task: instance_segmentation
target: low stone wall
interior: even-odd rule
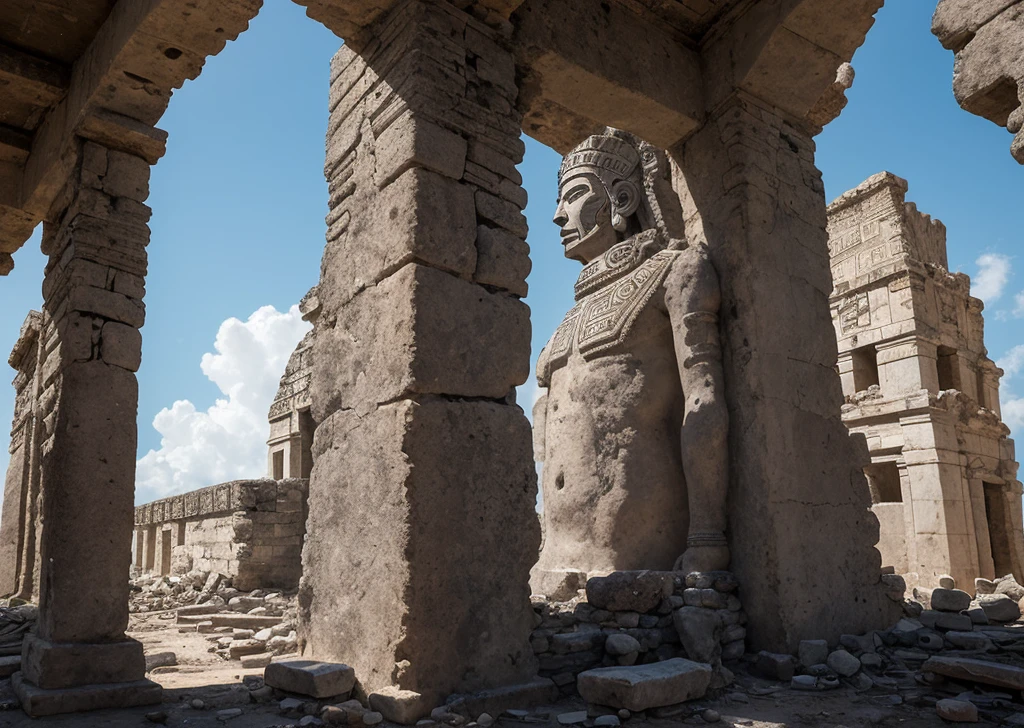
[[[308,481],[304,479],[261,479],[220,484],[136,507],[134,564],[140,571],[159,574],[182,574],[194,571],[214,572],[229,576],[237,589],[248,590],[261,587],[289,589],[296,588],[301,574],[301,553],[305,532]]]
[[[531,645],[539,660],[540,676],[550,678],[566,694],[575,693],[578,673],[597,667],[653,663],[679,657],[711,665],[714,671],[711,687],[721,687],[732,682],[732,672],[721,663],[741,658],[744,654],[747,619],[738,597],[738,582],[730,572],[690,573],[651,571],[625,571],[588,579],[584,593],[567,602],[551,602],[541,597],[534,597],[536,627],[531,636]]]

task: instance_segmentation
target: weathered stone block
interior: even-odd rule
[[[1024,689],[1024,669],[1015,666],[967,658],[939,656],[931,656],[921,667],[922,672],[931,672],[958,680],[962,680],[1016,690]]]
[[[126,153],[114,150],[108,150],[106,172],[103,178],[103,187],[105,192],[114,197],[127,197],[142,203],[148,198],[149,190],[150,164],[145,160]]]
[[[411,725],[430,714],[434,704],[418,692],[398,689],[394,686],[385,686],[378,691],[369,695],[368,699],[371,709],[380,713],[386,720],[405,725]]]
[[[291,660],[272,663],[266,666],[264,673],[265,684],[278,689],[320,699],[337,696],[348,696],[355,684],[355,671],[347,665],[306,660]]]
[[[672,594],[674,583],[674,576],[672,572],[655,571],[618,571],[602,577],[595,577],[588,580],[586,585],[587,599],[590,604],[599,609],[614,611],[633,611],[642,613],[651,611],[658,607],[662,600]]]
[[[409,112],[390,124],[376,139],[376,182],[379,188],[384,188],[409,168],[422,167],[455,180],[461,179],[465,168],[467,143],[464,138],[427,120],[416,117]]]
[[[477,266],[473,277],[476,282],[506,290],[517,296],[525,298],[528,292],[526,280],[532,268],[529,245],[522,239],[502,229],[481,225],[477,232]]]
[[[316,433],[307,540],[303,555],[305,572],[300,601],[309,612],[301,628],[307,643],[306,654],[352,665],[368,694],[389,685],[423,694],[433,705],[452,692],[472,692],[504,683],[520,683],[534,676],[536,663],[528,642],[534,618],[529,603],[528,572],[540,543],[539,524],[535,516],[536,476],[532,463],[530,427],[520,408],[483,401],[462,402],[430,397],[419,402],[399,401],[364,413],[338,411],[322,422]],[[444,536],[456,522],[461,533],[459,540]],[[460,604],[458,625],[452,628],[452,604]],[[333,534],[346,533],[344,542]]]
[[[102,327],[100,337],[101,344],[100,355],[104,362],[134,372],[138,371],[141,364],[142,342],[141,332],[137,328],[109,320]]]
[[[706,692],[712,677],[711,666],[679,658],[641,666],[597,668],[580,673],[577,678],[577,687],[581,697],[589,703],[637,711],[684,702],[702,697]]]
[[[377,282],[402,265],[415,261],[470,279],[476,267],[476,218],[472,188],[423,168],[414,168],[406,171],[384,189],[370,196],[364,188],[371,185],[370,180],[356,179],[354,198],[332,210],[327,245],[324,252],[323,275],[319,288],[326,310],[345,302],[364,288]]]
[[[509,296],[489,293],[481,287],[424,265],[408,265],[338,309],[336,325],[318,332],[314,340],[313,401],[315,419],[320,420],[341,402],[351,406],[364,406],[416,394],[435,394],[500,398],[527,379],[529,366],[529,311],[526,305]]]

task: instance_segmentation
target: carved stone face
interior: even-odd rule
[[[604,187],[598,178],[590,173],[582,172],[563,179],[559,194],[559,200],[553,220],[561,229],[561,241],[565,249],[565,257],[587,263],[601,255],[619,241],[612,223],[612,204]]]

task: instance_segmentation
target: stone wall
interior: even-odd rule
[[[301,571],[301,551],[305,533],[307,481],[300,479],[262,480],[223,483],[136,507],[134,565],[141,570],[161,574],[196,571],[215,572],[231,577],[236,589],[247,590],[263,587],[288,589],[297,587]]]

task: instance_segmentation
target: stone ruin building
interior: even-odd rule
[[[735,611],[729,597],[740,584],[747,616],[742,640],[748,648],[792,653],[803,638],[828,639],[890,625],[899,613],[877,553],[878,527],[856,449],[844,426],[828,300],[832,293],[825,200],[812,139],[839,110],[851,77],[844,65],[862,43],[883,0],[723,0],[718,3],[534,0],[297,0],[346,43],[332,62],[325,173],[330,193],[327,239],[316,293],[308,401],[314,431],[298,627],[305,658],[350,665],[364,692],[390,719],[412,723],[451,694],[554,685],[540,671],[528,577],[540,542],[529,422],[509,393],[529,375],[530,331],[525,279],[530,267],[520,163],[523,132],[562,153],[610,125],[666,150],[688,244],[704,246],[720,280],[721,360],[729,418],[726,514],[730,577],[687,583],[657,575],[650,587],[672,606],[677,588],[701,593],[701,609]],[[260,7],[260,0],[80,0],[73,16],[27,0],[9,0],[0,9],[3,134],[0,138],[0,273],[12,270],[14,254],[41,222],[47,263],[38,333],[35,421],[40,456],[24,502],[46,526],[37,533],[39,616],[12,682],[25,710],[33,715],[159,702],[161,688],[145,676],[141,644],[125,636],[132,537],[137,398],[147,263],[149,170],[164,153],[167,134],[156,127],[176,88],[199,75],[205,60],[243,32]],[[972,31],[955,35],[962,56],[983,39]]]
[[[839,353],[838,365],[845,401],[842,417],[851,432],[865,436],[872,463],[865,470],[880,531],[879,549],[884,564],[907,576],[908,585],[934,585],[941,574],[949,574],[960,584],[970,584],[975,579],[1024,574],[1024,539],[1021,508],[1022,485],[1018,480],[1013,442],[999,416],[999,379],[1001,372],[987,355],[983,337],[982,301],[971,296],[968,276],[948,271],[944,226],[905,201],[907,181],[883,171],[838,198],[828,206],[829,249],[835,288],[830,300]]]
[[[43,422],[40,383],[44,344],[40,337],[42,314],[32,310],[26,318],[8,361],[17,374],[14,379],[15,403],[9,450],[10,459],[4,483],[2,518],[0,522],[0,595],[12,595],[27,600],[39,595],[40,488],[39,463]]]
[[[296,478],[230,481],[135,507],[134,565],[143,572],[161,575],[184,574],[193,571],[215,572],[231,578],[234,587],[244,591],[259,588],[293,589],[297,587],[301,569],[301,552],[305,529],[308,480]]]
[[[268,441],[268,464],[267,477],[277,480],[288,478],[308,479],[312,468],[312,440],[315,427],[310,410],[311,405],[310,390],[312,343],[312,331],[305,335],[289,358],[276,395],[269,411],[270,435]]]

